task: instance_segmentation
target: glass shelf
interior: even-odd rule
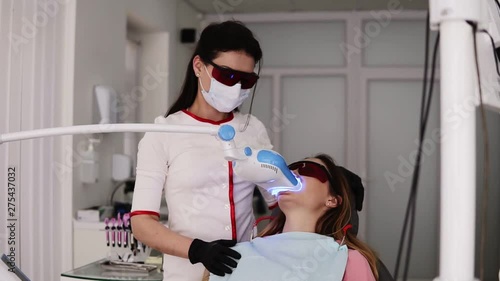
[[[116,269],[117,270],[110,270],[106,269],[101,266],[102,263],[107,261],[107,259],[103,259],[92,263],[72,270],[61,274],[64,277],[68,277],[85,280],[98,280],[102,281],[115,280],[159,281],[163,281],[163,274],[161,271],[161,265],[159,265],[157,269],[152,271],[148,273],[137,272],[133,272]]]

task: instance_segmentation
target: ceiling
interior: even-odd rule
[[[278,12],[288,12],[341,11],[348,11],[357,10],[359,11],[395,9],[391,7],[402,7],[403,10],[424,10],[428,9],[428,0],[182,0],[200,13],[205,14],[236,13],[255,13]]]

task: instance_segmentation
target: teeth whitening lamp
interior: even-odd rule
[[[299,191],[302,187],[301,182],[288,168],[285,159],[278,153],[272,150],[256,149],[252,149],[251,147],[237,148],[234,142],[234,138],[236,134],[235,129],[229,125],[223,125],[219,127],[208,127],[181,125],[145,124],[101,124],[97,125],[83,125],[66,127],[52,128],[34,130],[3,134],[0,135],[0,144],[7,142],[52,136],[82,134],[122,132],[153,132],[176,133],[190,133],[207,134],[215,136],[221,141],[224,153],[224,158],[229,161],[233,161],[234,171],[236,175],[244,179],[264,188],[270,193],[275,195],[280,191]]]
[[[229,125],[224,125],[220,127],[218,134],[223,143],[226,160],[233,161],[233,169],[236,175],[246,180],[254,183],[264,188],[273,195],[277,195],[280,191],[299,191],[302,187],[301,182],[288,168],[284,158],[278,152],[263,149],[255,150],[250,147],[246,147],[242,150],[234,149],[234,141],[235,131],[233,127]]]

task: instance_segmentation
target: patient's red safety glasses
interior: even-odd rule
[[[256,73],[250,73],[234,70],[230,68],[220,66],[211,61],[208,63],[213,66],[212,77],[221,83],[227,86],[233,86],[239,82],[241,82],[241,89],[248,89],[253,87],[256,83],[259,77]]]
[[[287,167],[292,171],[297,170],[298,174],[302,176],[312,177],[317,179],[323,183],[327,182],[328,180],[331,184],[333,182],[329,173],[326,168],[322,165],[318,163],[310,161],[299,161],[291,164]]]

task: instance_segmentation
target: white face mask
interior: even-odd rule
[[[227,113],[232,111],[236,108],[240,106],[250,94],[250,89],[241,89],[241,83],[238,83],[232,86],[227,86],[221,83],[212,77],[211,77],[205,65],[205,70],[211,78],[211,85],[209,91],[207,92],[202,85],[201,78],[199,78],[199,82],[202,89],[201,91],[206,102],[220,112]]]

